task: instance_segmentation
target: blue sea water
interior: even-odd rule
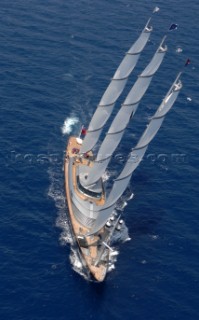
[[[0,252],[0,320],[58,320],[87,319],[164,320],[168,319],[195,320],[199,318],[199,245],[198,156],[199,152],[198,113],[199,100],[198,87],[199,80],[198,65],[198,18],[199,4],[197,0],[140,1],[130,0],[101,1],[91,0],[0,0],[0,99],[1,103],[0,148],[1,155],[0,188],[1,195]],[[128,128],[125,139],[118,152],[127,155],[174,79],[188,57],[191,61],[182,78],[184,87],[173,109],[169,114],[157,136],[150,146],[147,155],[133,176],[131,187],[134,197],[123,210],[130,240],[119,246],[120,253],[114,268],[102,285],[89,282],[80,275],[81,267],[70,247],[71,240],[67,222],[67,208],[64,201],[63,158],[68,135],[78,133],[82,123],[87,125],[108,83],[124,54],[139,34],[155,6],[160,7],[160,11],[153,19],[154,33],[129,82],[129,87],[150,59],[159,42],[171,23],[175,22],[179,24],[178,30],[169,35],[167,42],[169,49],[163,64],[141,104],[135,118]],[[114,174],[119,170],[120,162],[117,157],[109,173]]]

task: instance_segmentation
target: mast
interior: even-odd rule
[[[135,148],[133,148],[125,165],[122,171],[114,183],[111,191],[108,197],[106,204],[100,212],[90,233],[88,234],[93,234],[99,231],[110,217],[115,206],[117,201],[123,193],[127,187],[131,178],[132,174],[137,167],[141,161],[147,149],[149,144],[155,136],[161,126],[166,115],[172,107],[177,98],[180,91],[182,87],[182,83],[179,79],[182,72],[180,72],[163,100],[161,104],[154,115],[151,119],[146,129],[137,144]]]
[[[134,43],[126,54],[124,58],[115,73],[110,83],[102,97],[96,110],[93,116],[88,129],[79,153],[85,153],[89,151],[94,147],[97,142],[103,128],[111,114],[114,107],[115,103],[121,94],[127,82],[129,76],[133,70],[137,63],[141,53],[149,39],[152,29],[149,25],[151,18],[150,18],[144,28],[136,42]]]
[[[82,184],[88,187],[93,184],[101,178],[107,167],[111,159],[113,153],[121,140],[125,130],[130,120],[135,113],[138,107],[141,100],[148,88],[151,82],[153,77],[159,68],[162,62],[167,50],[167,46],[164,46],[165,36],[164,36],[160,44],[153,57],[142,73],[139,75],[137,80],[127,96],[122,106],[115,117],[106,136],[106,137],[102,143],[93,166],[86,174],[86,179],[83,179],[84,175],[81,176],[81,180]]]

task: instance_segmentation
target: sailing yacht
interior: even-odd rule
[[[103,178],[114,152],[122,139],[125,130],[130,120],[134,115],[155,74],[159,68],[164,58],[167,51],[167,47],[165,43],[167,35],[164,36],[156,50],[151,60],[143,71],[138,77],[113,120],[107,133],[96,155],[93,150],[99,140],[100,135],[107,121],[111,115],[117,100],[123,91],[129,77],[136,65],[149,39],[153,29],[150,25],[151,18],[150,18],[138,38],[128,51],[115,73],[111,81],[102,97],[89,125],[88,130],[83,129],[81,136],[71,136],[68,141],[64,166],[65,172],[65,187],[71,227],[78,246],[79,253],[84,266],[90,275],[90,279],[101,282],[105,279],[110,263],[110,258],[113,253],[113,249],[111,246],[111,241],[114,235],[120,228],[123,222],[119,213],[113,214],[116,204],[128,186],[132,175],[144,156],[149,144],[155,136],[163,122],[166,115],[172,107],[177,98],[182,86],[180,78],[182,72],[179,73],[144,131],[137,144],[130,152],[127,160],[119,175],[114,181],[111,190],[106,190],[106,183]],[[176,25],[172,25],[173,30]]]

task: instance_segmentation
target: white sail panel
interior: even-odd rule
[[[102,209],[99,213],[97,218],[91,230],[88,234],[89,235],[95,234],[96,233],[103,227],[104,227],[105,224],[108,219],[111,215],[114,209],[115,205],[114,203],[114,205],[108,208],[104,209]]]
[[[142,32],[140,36],[137,40],[131,47],[128,52],[129,54],[133,54],[140,53],[144,48],[149,39],[151,31],[153,30],[152,27],[148,27],[148,24],[150,20],[149,20],[147,24]]]
[[[161,64],[165,54],[167,50],[167,46],[163,47],[162,48],[162,44],[161,44],[158,49],[156,53],[151,61],[148,65],[144,70],[140,76],[143,77],[150,76],[154,74],[157,71]]]
[[[177,90],[173,89],[175,90],[171,93],[165,98],[155,114],[154,117],[160,117],[165,116],[168,111],[170,110],[177,98],[179,94],[181,87],[177,87],[179,88]],[[179,85],[181,86],[181,82]]]
[[[130,91],[123,104],[126,105],[134,104],[140,101],[143,96],[148,88],[152,80],[152,77],[139,77]]]
[[[136,147],[137,148],[141,148],[144,146],[149,144],[154,137],[161,126],[165,116],[171,108],[176,100],[180,91],[180,88],[178,88],[178,90],[173,91],[170,95],[165,98],[153,117],[150,122],[142,136],[139,141]]]
[[[98,107],[93,117],[93,119],[92,123],[89,128],[83,141],[83,143],[80,149],[80,153],[85,153],[91,150],[96,144],[98,140],[101,133],[102,129],[109,117],[112,112],[114,105],[115,104],[104,107]]]
[[[107,199],[107,202],[106,207],[112,206],[122,195],[126,189],[128,185],[131,178],[131,175],[128,176],[124,178],[119,180],[117,178],[114,183],[110,193]]]
[[[128,124],[130,119],[132,118],[136,111],[139,104],[138,102],[137,104],[127,105],[122,105],[122,106],[119,110],[115,118],[114,118],[110,128],[109,129],[108,134],[113,134],[118,131],[123,130],[127,127]],[[103,142],[104,145],[105,141],[105,139]]]
[[[100,135],[101,131],[102,130],[97,130],[95,131],[87,132],[87,133],[84,139],[84,144],[82,145],[80,149],[80,153],[85,153],[94,147]]]
[[[134,68],[137,63],[139,58],[139,54],[132,54],[126,53],[126,55],[125,57],[118,68],[114,75],[113,79],[122,79],[128,77]]]
[[[113,79],[119,79],[128,77],[134,68],[137,63],[141,53],[149,39],[151,31],[152,31],[152,27],[149,27],[148,29],[147,25],[142,32],[140,36],[137,40],[131,47],[128,51],[125,56],[115,73]]]
[[[91,121],[88,129],[88,133],[91,131],[99,130],[99,136],[103,127],[111,114],[112,110],[109,106],[110,104],[114,106],[114,104],[121,94],[124,88],[130,74],[133,70],[139,58],[141,53],[145,46],[150,36],[152,29],[147,24],[137,41],[134,44],[127,53],[120,65],[116,71],[113,78],[105,92],[102,97],[98,107]],[[94,139],[90,140],[91,135],[90,135],[84,139],[80,152],[83,153],[87,152],[92,149],[98,140],[96,140],[94,145]],[[106,112],[108,113],[102,112],[102,105],[104,109],[108,108],[110,110]]]
[[[99,106],[104,106],[104,107],[111,104],[115,103],[117,99],[118,99],[122,92],[127,82],[127,78],[122,78],[124,79],[112,79],[112,80],[107,89],[102,97],[100,101]],[[91,123],[92,125],[92,120]]]
[[[92,123],[90,125],[88,131],[93,131],[101,129],[103,127],[110,116],[114,107],[114,104],[110,104],[109,106],[103,107],[105,106],[98,107],[93,117]]]
[[[152,60],[142,73],[130,91],[124,102],[124,106],[126,104],[130,104],[137,103],[141,99],[151,83],[152,77],[158,69],[161,63],[162,62],[166,52],[166,48],[164,51],[159,51],[159,48],[158,50],[155,54]]]
[[[143,147],[145,148],[139,149],[134,148],[130,154],[129,159],[128,159],[126,164],[122,171],[116,180],[119,179],[124,179],[125,177],[130,175],[137,167],[141,161],[145,153],[148,146]]]
[[[120,131],[114,134],[107,134],[106,139],[107,143],[105,145],[104,142],[101,146],[99,151],[97,155],[96,162],[103,160],[112,156],[113,151],[116,149],[123,135],[123,131]]]
[[[150,32],[152,31],[152,28],[146,29],[148,28],[145,28],[138,39],[137,40],[132,46],[129,50],[115,73],[113,78],[116,79],[128,77],[136,65],[140,55],[139,53],[143,50],[145,46],[148,41],[150,36]]]
[[[160,127],[164,119],[165,118],[153,118],[150,123],[147,127],[144,133],[139,141],[137,146],[135,147],[141,148],[149,144],[152,139],[153,139]]]

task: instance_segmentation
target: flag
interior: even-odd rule
[[[155,13],[159,11],[160,9],[160,8],[156,6],[153,11],[153,13]]]
[[[189,65],[191,62],[192,61],[188,58],[185,64],[185,66]]]
[[[169,31],[170,31],[174,30],[178,28],[178,24],[173,23],[173,25],[172,23],[169,29]]]
[[[80,131],[79,136],[80,139],[84,139],[85,136],[87,132],[86,128],[83,126],[82,126]]]
[[[85,136],[87,132],[86,128],[82,127],[81,134],[81,135]]]

